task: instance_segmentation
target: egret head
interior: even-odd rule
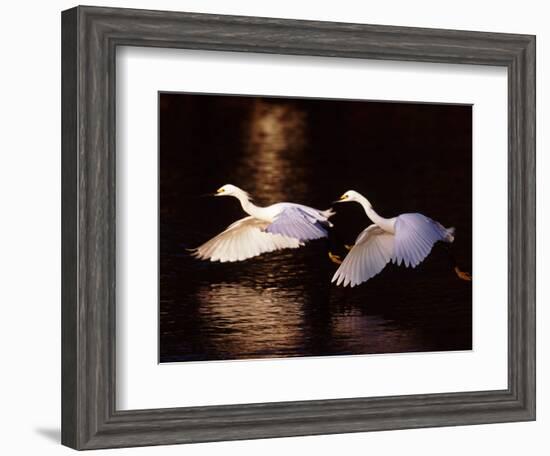
[[[363,198],[362,195],[357,192],[353,190],[349,190],[343,194],[336,202],[340,203],[345,202],[354,202],[352,201],[358,202]]]
[[[240,196],[249,196],[246,192],[239,188],[231,184],[226,184],[221,187],[215,192],[215,196],[233,196],[238,198]]]

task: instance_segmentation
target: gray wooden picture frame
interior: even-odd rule
[[[259,438],[535,420],[535,36],[525,35],[475,32],[199,14],[92,7],[78,7],[62,12],[62,443],[76,449],[87,449]],[[117,45],[247,52],[502,66],[508,69],[508,161],[509,257],[508,288],[508,388],[504,390],[309,401],[122,411],[115,408],[115,325],[115,53]]]

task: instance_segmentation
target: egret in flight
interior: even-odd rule
[[[363,207],[367,216],[373,223],[360,233],[353,246],[349,247],[349,252],[343,261],[337,256],[329,252],[329,256],[333,262],[340,264],[332,279],[338,285],[354,287],[368,280],[379,273],[390,262],[414,268],[428,256],[434,244],[439,241],[450,243],[454,241],[455,228],[445,228],[439,223],[419,213],[410,213],[387,219],[380,216],[375,212],[367,198],[355,191],[349,190],[341,196],[338,202],[357,202]],[[460,279],[471,280],[471,276],[455,266],[454,270]]]
[[[287,248],[297,248],[303,246],[306,241],[327,237],[327,228],[333,226],[329,219],[335,213],[330,209],[323,211],[299,204],[284,202],[278,203],[265,207],[260,207],[253,204],[248,193],[233,185],[227,184],[217,190],[214,196],[232,196],[238,199],[243,209],[248,215],[232,224],[219,234],[192,251],[196,258],[213,261],[228,262],[241,261],[264,253]]]

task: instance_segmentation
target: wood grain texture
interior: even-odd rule
[[[77,418],[77,385],[78,355],[75,343],[77,339],[77,308],[78,304],[77,291],[78,287],[77,272],[77,199],[76,195],[77,189],[77,117],[76,113],[77,101],[77,71],[76,10],[69,10],[62,17],[62,172],[62,326],[62,390],[63,394],[62,407],[62,441],[74,448],[77,444],[75,439]]]
[[[243,17],[88,7],[78,7],[62,13],[62,190],[62,378],[62,442],[72,448],[85,449],[243,439],[530,420],[535,419],[535,40],[533,36]],[[116,185],[115,176],[115,50],[120,45],[379,59],[504,66],[508,68],[509,98],[509,386],[506,390],[439,394],[144,410],[117,411],[115,407],[115,282]]]

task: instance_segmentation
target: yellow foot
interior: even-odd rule
[[[338,264],[338,265],[342,263],[342,260],[340,256],[336,255],[329,251],[328,254],[329,258],[333,263]]]
[[[454,270],[458,277],[463,280],[468,281],[472,281],[472,279],[471,274],[468,273],[460,270],[458,267],[455,267]]]
[[[344,246],[348,251],[352,249],[354,246],[355,245],[350,245],[344,244]]]

